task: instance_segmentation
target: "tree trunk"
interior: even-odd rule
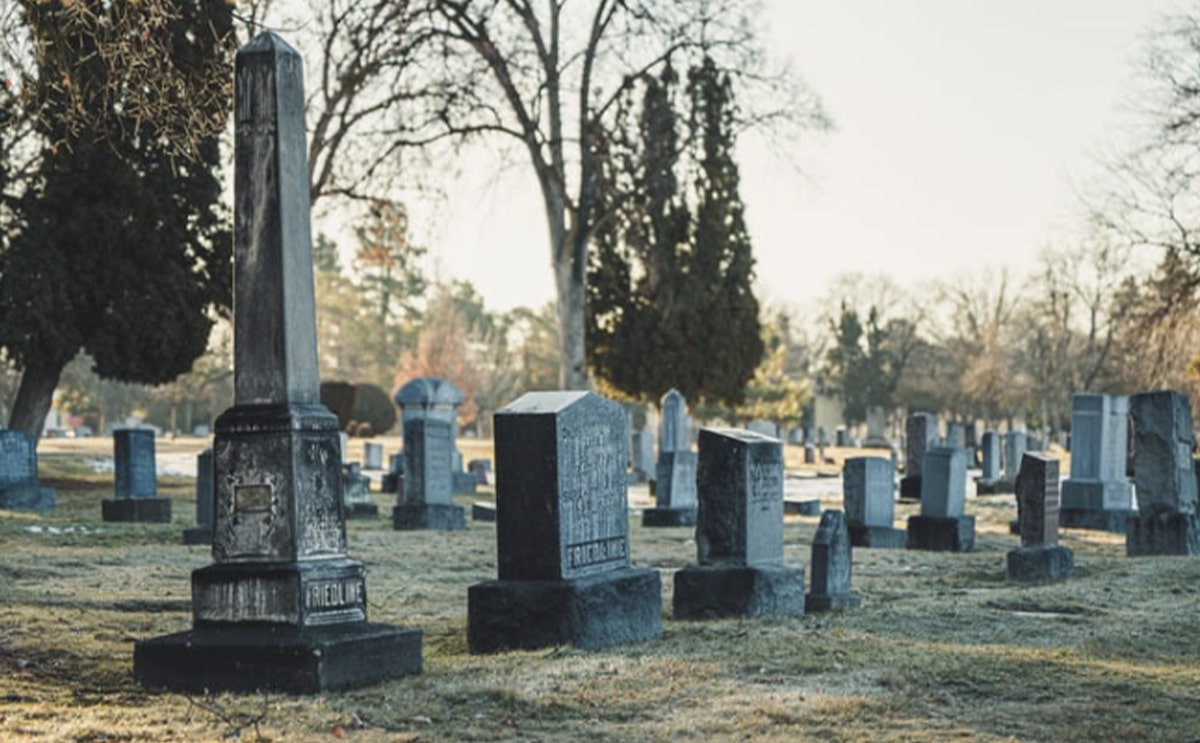
[[[556,280],[561,358],[559,380],[560,388],[566,390],[585,390],[589,388],[586,360],[585,333],[585,276],[583,271],[577,268],[574,261],[558,261],[554,267]]]
[[[27,366],[23,372],[8,423],[10,429],[24,431],[39,440],[43,431],[46,418],[51,406],[53,394],[66,363],[56,364],[52,362],[44,365],[32,364]]]

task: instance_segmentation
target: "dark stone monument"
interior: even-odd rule
[[[688,526],[696,524],[697,504],[696,478],[697,456],[691,449],[690,423],[686,411],[686,401],[681,393],[673,389],[664,394],[660,404],[661,415],[659,449],[654,490],[656,507],[644,509],[642,516],[642,526],[649,527]]]
[[[197,456],[196,501],[196,525],[185,529],[183,533],[183,544],[188,545],[211,545],[212,539],[214,470],[213,449],[207,448]]]
[[[148,428],[128,428],[113,430],[114,450],[115,498],[102,500],[102,519],[107,522],[135,522],[168,523],[171,518],[171,504],[169,499],[157,497],[157,478],[155,456],[155,432]]]
[[[347,463],[342,465],[344,513],[347,519],[371,519],[378,518],[379,512],[378,506],[372,499],[370,493],[370,480],[368,476],[364,475],[358,463]]]
[[[567,644],[588,649],[652,639],[661,635],[661,582],[657,570],[630,567],[626,466],[628,423],[622,406],[589,392],[529,392],[495,414],[496,502],[498,580],[472,585],[468,591],[468,647],[471,654],[511,649],[529,649]]]
[[[850,543],[854,546],[873,548],[904,548],[907,543],[906,531],[894,527],[894,479],[892,462],[882,457],[855,457],[845,460],[843,471],[843,495],[845,514]]]
[[[1197,489],[1196,466],[1192,456],[1194,437],[1190,405],[1186,397],[1175,391],[1163,390],[1137,394],[1130,398],[1136,451],[1134,471],[1138,510],[1126,520],[1127,555],[1132,556],[1159,555],[1200,555],[1200,526],[1197,522]]]
[[[1027,582],[1060,580],[1069,577],[1073,570],[1073,551],[1058,544],[1059,486],[1059,463],[1056,458],[1034,453],[1025,453],[1016,483],[1016,496],[1018,504],[1021,546],[1007,553],[1007,576],[1009,580]]]
[[[475,478],[478,485],[488,485],[491,471],[491,461],[488,459],[473,459],[468,461],[467,465],[467,469]]]
[[[399,496],[403,492],[402,490],[404,467],[404,454],[402,452],[389,455],[389,468],[388,472],[384,473],[381,478],[381,492]]]
[[[907,545],[909,549],[962,552],[972,550],[974,545],[974,516],[964,515],[967,457],[966,449],[947,447],[936,447],[927,451],[923,464],[923,472],[920,514],[909,517],[907,527]]]
[[[1003,469],[1003,474],[999,482],[995,484],[992,492],[997,494],[1008,493],[1015,493],[1015,483],[1023,455],[1028,450],[1028,434],[1024,431],[1009,431],[1004,434],[1002,443],[1003,451],[1002,463]]]
[[[674,618],[679,619],[699,619],[729,617],[799,616],[804,613],[804,569],[783,565],[783,461],[781,441],[744,430],[701,429],[699,439],[698,493],[699,503],[696,537],[699,564],[679,570],[674,577]]]
[[[852,552],[846,517],[840,510],[826,510],[823,514],[812,543],[811,578],[810,589],[805,598],[805,610],[810,613],[851,608],[861,605],[861,597],[851,591]]]
[[[57,503],[54,489],[41,487],[38,481],[38,471],[36,450],[37,442],[33,436],[21,431],[2,429],[0,433],[0,509],[41,512],[53,509]]]
[[[985,431],[982,437],[981,450],[982,450],[981,475],[975,480],[976,486],[977,495],[993,494],[998,493],[997,489],[1001,482],[1000,459],[1000,440],[998,434],[993,431]]]
[[[1061,526],[1124,533],[1127,519],[1132,513],[1132,488],[1125,475],[1129,402],[1127,397],[1076,392],[1072,398],[1072,423],[1070,477],[1062,482],[1062,505],[1060,522]]]
[[[465,510],[454,504],[452,498],[451,468],[452,428],[445,420],[431,417],[409,418],[404,419],[405,471],[402,491],[393,510],[393,527],[398,530],[461,530],[465,528]]]
[[[342,504],[341,448],[337,418],[319,402],[301,58],[296,51],[268,30],[237,52],[236,97],[234,317],[235,405],[219,417],[214,430],[215,502],[212,564],[192,572],[193,630],[135,643],[134,676],[144,686],[194,693],[269,689],[291,693],[315,693],[377,682],[421,671],[421,632],[368,622],[364,565],[347,557]]]
[[[900,501],[913,502],[920,500],[922,491],[922,467],[926,452],[937,445],[938,435],[936,416],[932,413],[918,412],[907,416],[906,424],[905,476],[900,480]]]
[[[816,464],[816,447],[811,443],[804,443],[804,464]]]

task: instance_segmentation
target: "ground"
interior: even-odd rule
[[[475,521],[462,533],[395,532],[387,519],[349,522],[350,554],[367,563],[370,619],[420,628],[425,634],[423,675],[354,691],[310,697],[243,695],[188,696],[143,691],[131,679],[133,641],[189,628],[189,571],[211,562],[206,548],[182,546],[181,531],[194,520],[193,482],[187,477],[162,477],[159,491],[173,499],[175,522],[169,525],[119,525],[100,522],[100,500],[112,496],[112,474],[96,473],[86,459],[112,453],[110,440],[48,441],[41,446],[43,479],[58,490],[59,507],[46,516],[0,512],[0,739],[60,741],[311,741],[798,740],[841,741],[1018,740],[1023,741],[1200,740],[1200,559],[1126,557],[1120,536],[1068,529],[1061,541],[1075,551],[1076,576],[1058,585],[1014,585],[1005,581],[1005,553],[1018,543],[1007,531],[1016,510],[1012,496],[971,497],[967,507],[978,519],[976,551],[965,554],[856,549],[853,585],[865,598],[859,610],[787,620],[680,622],[670,620],[671,574],[696,558],[691,528],[644,529],[631,517],[632,560],[663,575],[664,633],[660,641],[593,652],[562,648],[474,657],[466,652],[466,587],[495,577],[494,527]],[[807,565],[817,517],[787,516],[785,561]],[[840,507],[839,480],[807,481],[826,509]],[[203,441],[159,441],[160,457],[191,458]],[[462,440],[465,459],[487,454],[488,442]],[[375,493],[383,514],[391,513],[388,497]],[[898,525],[915,508],[898,506]],[[788,450],[795,470],[801,452]]]

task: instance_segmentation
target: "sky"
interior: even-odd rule
[[[832,278],[851,272],[886,273],[903,287],[1007,266],[1022,275],[1047,246],[1064,245],[1080,222],[1079,193],[1098,176],[1097,153],[1123,142],[1147,31],[1166,13],[1179,7],[1177,0],[765,0],[769,51],[790,63],[820,97],[835,126],[831,133],[804,137],[783,154],[747,139],[739,143],[742,195],[756,255],[760,294],[769,301],[805,308],[824,295]],[[484,152],[474,152],[449,183],[450,197],[426,216],[424,236],[440,279],[469,278],[494,310],[540,305],[554,298],[545,221],[533,176],[523,162],[506,170]]]

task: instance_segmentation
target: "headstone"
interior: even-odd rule
[[[964,423],[956,421],[949,421],[947,425],[946,446],[966,449],[966,429]]]
[[[211,545],[212,541],[214,469],[213,452],[212,448],[206,448],[197,458],[196,495],[196,525],[183,531],[183,544],[188,545]]]
[[[654,455],[655,439],[654,433],[651,427],[648,425],[642,429],[634,431],[631,438],[631,468],[635,482],[648,482],[655,479],[655,468],[656,464]]]
[[[843,468],[843,496],[845,515],[850,542],[853,546],[881,548],[902,548],[906,546],[907,538],[905,531],[894,527],[894,469],[891,461],[882,457],[854,457],[846,459]]]
[[[827,432],[824,426],[818,426],[817,435],[817,443],[819,447],[829,446],[829,442]]]
[[[169,498],[159,498],[157,492],[157,476],[155,458],[155,432],[147,428],[126,428],[113,431],[114,450],[115,498],[102,500],[102,519],[107,522],[136,522],[169,523],[171,516],[171,504]]]
[[[1132,488],[1125,475],[1129,401],[1127,397],[1088,393],[1075,393],[1072,398],[1072,423],[1070,477],[1062,482],[1061,526],[1125,533],[1125,525],[1132,508]]]
[[[811,443],[806,443],[804,446],[804,464],[816,464],[816,447]]]
[[[404,468],[404,452],[394,453],[389,455],[389,464],[388,471],[383,474],[381,478],[381,492],[396,495],[398,496],[402,494],[402,487]]]
[[[661,410],[659,450],[654,487],[655,507],[644,509],[642,515],[642,526],[647,527],[690,526],[696,524],[696,453],[691,451],[690,421],[686,414],[686,401],[681,393],[672,388],[661,399]]]
[[[774,438],[779,438],[779,428],[774,422],[766,420],[753,420],[746,424],[746,429],[762,435]]]
[[[1023,455],[1028,450],[1028,434],[1024,431],[1007,431],[1003,437],[1003,456],[1002,460],[1003,470],[1003,477],[994,490],[995,493],[1014,493],[1016,478],[1019,472],[1020,465]]]
[[[452,501],[451,453],[454,443],[452,427],[446,420],[432,417],[405,418],[403,423],[404,435],[405,471],[403,481],[403,492],[399,494],[393,513],[393,527],[397,530],[420,530],[427,529],[455,531],[465,529],[465,510]]]
[[[867,409],[867,434],[865,445],[872,448],[885,448],[890,445],[885,433],[887,418],[885,410],[879,406],[872,406]]]
[[[590,392],[530,392],[494,415],[496,471],[496,528],[498,580],[472,585],[468,591],[468,649],[474,654],[513,648],[528,649],[568,644],[588,649],[652,639],[661,635],[661,582],[657,570],[630,567],[629,530],[625,460],[628,437],[627,420],[621,406]]]
[[[972,420],[965,423],[965,446],[970,450],[976,449],[979,445],[978,434],[976,422]]]
[[[38,470],[36,450],[37,440],[23,431],[0,429],[0,509],[42,512],[55,508],[56,496],[54,489],[41,487],[38,481]]]
[[[362,473],[362,469],[359,463],[347,463],[342,465],[344,513],[347,519],[371,519],[378,518],[379,512],[378,506],[372,499],[370,493],[370,479]]]
[[[804,613],[804,569],[783,565],[783,454],[781,441],[745,430],[721,429],[702,429],[699,438],[698,488],[700,501],[696,530],[698,565],[679,570],[674,577],[674,618],[696,619],[738,616],[798,616]]]
[[[811,613],[857,607],[861,604],[861,597],[851,591],[852,551],[845,514],[836,510],[827,510],[822,514],[820,523],[813,539],[812,549],[810,590],[805,596],[805,610]]]
[[[974,545],[974,516],[964,515],[967,461],[966,449],[951,447],[935,447],[927,451],[922,466],[922,484],[920,514],[909,517],[907,529],[907,545],[909,549],[962,552],[972,550]]]
[[[922,489],[922,468],[925,455],[927,450],[936,446],[938,435],[937,419],[933,413],[919,412],[907,416],[906,423],[905,475],[900,481],[900,500],[910,502],[920,500]]]
[[[480,485],[487,485],[489,482],[489,478],[491,471],[491,461],[488,459],[473,459],[468,461],[467,466],[468,471],[474,475],[476,479],[476,483]]]
[[[341,452],[337,418],[319,403],[302,70],[300,55],[273,33],[266,30],[238,52],[235,80],[234,275],[234,404],[215,423],[213,564],[192,572],[193,630],[135,643],[134,676],[142,685],[191,693],[246,692],[270,689],[291,693],[318,693],[386,680],[421,670],[421,631],[368,622],[364,565],[347,557],[342,502]]]
[[[1128,556],[1159,555],[1200,555],[1200,524],[1197,519],[1197,489],[1196,466],[1192,456],[1195,442],[1190,404],[1185,396],[1175,391],[1163,390],[1138,394],[1130,397],[1130,409],[1133,421],[1136,453],[1134,475],[1138,510],[1127,519],[1126,546]]]
[[[848,433],[845,427],[840,426],[835,429],[835,445],[840,448],[850,446]]]
[[[1023,457],[1016,484],[1016,495],[1018,503],[1021,546],[1007,553],[1007,576],[1009,580],[1022,582],[1060,580],[1069,577],[1073,570],[1073,551],[1058,544],[1059,488],[1059,463],[1056,458],[1035,453],[1025,453]]]
[[[464,400],[462,391],[449,380],[435,377],[422,377],[411,380],[397,390],[394,401],[401,407],[402,425],[413,420],[434,419],[446,422],[450,427],[450,444],[448,468],[451,473],[448,477],[452,494],[475,494],[475,477],[463,470],[461,453],[456,448],[459,431],[457,410]],[[416,526],[412,528],[440,528]]]
[[[997,488],[1001,482],[1000,457],[1000,440],[998,434],[993,431],[988,431],[983,434],[981,446],[982,453],[981,474],[976,480],[976,493],[980,495],[998,493]]]
[[[368,441],[364,443],[364,451],[361,469],[365,470],[381,470],[383,466],[383,447],[381,443]]]

